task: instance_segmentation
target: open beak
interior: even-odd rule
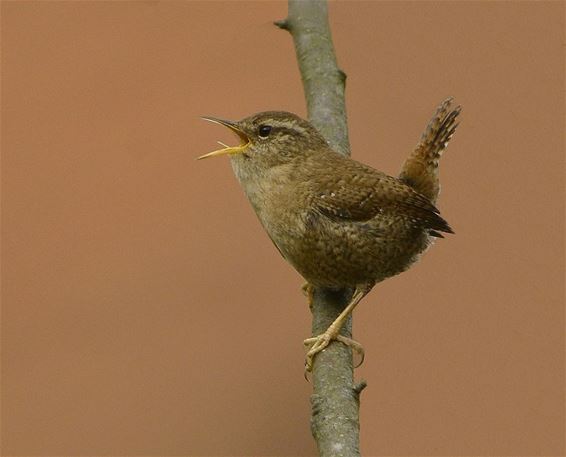
[[[208,121],[228,127],[232,131],[238,136],[240,143],[238,146],[228,146],[220,142],[218,143],[225,147],[224,148],[208,153],[197,158],[198,160],[210,157],[230,154],[231,155],[236,154],[243,153],[250,143],[249,137],[233,122],[216,118],[210,117],[202,117],[202,119]]]

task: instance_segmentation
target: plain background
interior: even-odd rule
[[[291,37],[271,24],[287,15],[285,2],[2,2],[2,299],[2,455],[314,455],[309,428],[309,384],[304,381],[302,339],[310,334],[310,315],[300,288],[302,281],[273,248],[236,183],[226,158],[197,162],[194,158],[215,148],[215,140],[234,141],[224,129],[199,120],[200,114],[237,119],[258,111],[278,108],[306,115]],[[395,175],[439,102],[451,94],[465,107],[461,124],[442,161],[440,209],[457,233],[440,241],[408,272],[378,285],[355,312],[355,337],[366,346],[367,358],[355,375],[368,381],[361,408],[363,455],[561,455],[564,451],[564,246],[563,242],[564,2],[348,2],[329,5],[338,61],[348,75],[347,100],[353,157]]]

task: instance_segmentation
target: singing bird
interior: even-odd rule
[[[359,302],[378,282],[407,270],[436,238],[443,238],[442,233],[453,233],[451,227],[440,215],[435,203],[439,192],[438,165],[441,155],[455,131],[461,106],[453,107],[452,98],[448,98],[437,109],[416,147],[404,164],[399,177],[392,177],[334,151],[311,123],[289,112],[271,111],[258,113],[236,122],[209,117],[203,119],[225,126],[237,135],[240,144],[233,146],[222,145],[222,149],[203,155],[198,159],[229,154],[234,172],[262,225],[281,254],[303,277],[310,287],[353,290],[352,298],[342,312],[323,334],[305,340],[308,350],[305,363],[307,372],[311,370],[314,356],[335,339],[364,354],[360,344],[339,334],[343,323]]]

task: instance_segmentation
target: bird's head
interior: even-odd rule
[[[201,156],[199,159],[223,155],[230,155],[232,159],[242,163],[247,162],[255,167],[266,168],[289,162],[296,158],[305,156],[311,152],[321,148],[326,148],[327,144],[324,138],[310,123],[291,113],[275,111],[259,113],[235,122],[209,117],[203,117],[203,119],[225,126],[235,133],[239,141],[237,146],[228,146],[222,143],[223,148]]]

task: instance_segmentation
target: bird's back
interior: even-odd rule
[[[430,244],[431,236],[437,236],[442,232],[452,231],[429,200],[398,179],[387,175],[359,162],[342,156],[330,150],[318,150],[291,173],[293,184],[285,187],[288,191],[282,223],[266,229],[284,257],[310,282],[317,285],[332,287],[354,286],[365,281],[379,281],[406,270]],[[339,170],[339,173],[329,173],[328,170]],[[279,208],[273,207],[272,211],[277,212]]]

